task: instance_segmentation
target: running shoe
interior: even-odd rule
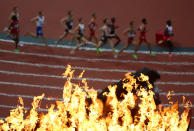
[[[117,51],[115,51],[115,55],[117,55],[118,57],[119,53],[118,51]]]
[[[139,57],[135,54],[132,54],[133,58],[137,60],[138,58]]]
[[[18,43],[18,45],[22,47],[24,45],[22,43]]]
[[[151,53],[150,56],[155,56],[155,54],[153,53]]]
[[[15,52],[19,52],[19,49],[15,48],[17,49],[14,49]]]
[[[115,53],[114,58],[118,58],[118,54],[117,56]]]
[[[115,51],[114,58],[118,58],[118,53],[119,52]]]
[[[163,42],[163,40],[161,40],[157,42],[159,43],[157,44],[162,44]]]
[[[97,49],[96,50],[97,55],[98,54],[102,52],[99,48]]]

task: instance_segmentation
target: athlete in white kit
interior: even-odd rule
[[[32,36],[38,38],[36,37],[40,37],[43,41],[45,44],[45,46],[47,46],[47,42],[44,36],[43,31],[43,26],[45,22],[45,17],[43,15],[42,11],[39,11],[38,14],[39,15],[31,19],[31,22],[35,23],[36,27],[36,34],[32,33],[27,33],[26,35]]]
[[[83,19],[81,18],[78,19],[79,23],[75,29],[74,32],[77,39],[77,46],[76,44],[75,48],[72,49],[70,53],[73,54],[76,52],[74,51],[80,48],[80,47],[88,44],[92,44],[95,48],[96,46],[93,42],[89,42],[85,37],[84,35],[85,27],[84,22],[83,24]]]

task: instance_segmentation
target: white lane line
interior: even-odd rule
[[[162,106],[167,107],[172,106],[172,104],[161,104]],[[179,104],[179,107],[184,108],[186,106],[183,104]],[[189,105],[190,108],[194,108],[194,105]]]
[[[194,83],[194,82],[181,82],[175,81],[177,82],[156,82],[157,85],[180,85],[185,86],[192,85],[193,87]]]
[[[179,65],[179,66],[181,65],[190,66],[194,65],[194,63],[192,62],[167,62],[151,61],[143,61],[131,60],[127,60],[111,59],[95,58],[85,58],[79,57],[67,56],[51,55],[47,54],[33,53],[21,52],[17,52],[6,50],[4,50],[0,49],[0,52],[7,53],[17,54],[22,55],[34,56],[43,57],[47,57],[60,59],[75,60],[85,61],[94,62],[102,62],[100,61],[107,62],[124,63],[135,63],[148,64],[165,65],[170,65],[168,66],[175,65]]]
[[[13,106],[5,105],[0,105],[0,108],[4,108],[15,109],[17,108],[17,106]],[[49,110],[47,109],[42,108],[38,108],[35,110],[43,112],[47,112]],[[28,107],[24,107],[25,110],[30,110],[32,108]]]
[[[14,94],[0,92],[0,96],[13,97],[18,97],[16,98],[20,97],[24,98],[33,99],[34,97],[35,96],[28,95]],[[194,96],[194,93],[175,93],[171,94],[172,98],[174,96],[188,96],[186,97],[190,96]],[[45,97],[42,99],[47,100],[62,101],[64,100],[62,98],[52,97]],[[169,93],[163,92],[161,92],[160,95],[163,95],[165,96]],[[103,90],[99,89],[97,91],[99,92]],[[62,96],[62,91],[61,94]]]
[[[51,75],[42,74],[26,73],[18,72],[2,71],[0,69],[0,73],[10,75],[15,75],[26,76],[41,77],[48,77],[46,78],[50,77],[50,78],[65,79],[61,76]],[[177,81],[173,82],[156,82],[157,85],[184,85],[182,86],[194,85],[194,82],[180,82]],[[112,84],[110,83],[115,83],[119,81],[120,80],[112,79],[107,79],[95,78],[85,77],[87,81],[95,81],[108,83]],[[81,80],[83,79],[79,78],[74,77],[74,78],[71,79],[77,80]]]
[[[50,77],[50,78],[65,79],[61,76],[51,75],[40,74],[28,73],[16,72],[4,71],[0,70],[0,73],[4,74],[13,75],[27,76],[40,77],[48,77],[46,78]],[[109,81],[109,83],[114,82],[118,82],[119,80],[108,79],[94,78],[84,77],[87,79],[85,80],[91,81],[106,82],[108,83]],[[74,77],[71,79],[76,80],[81,80],[83,79]]]
[[[40,85],[29,84],[25,83],[11,82],[0,81],[1,86],[2,85],[8,85],[17,86],[21,87],[19,86],[26,87],[40,88],[43,89],[50,89],[63,90],[63,88],[61,87],[54,86]]]
[[[56,65],[42,64],[36,63],[22,62],[16,61],[0,60],[0,63],[7,63],[21,65],[29,66],[40,67],[44,67],[58,69],[64,69],[64,71],[67,67],[68,66]],[[131,70],[115,69],[107,69],[97,68],[81,67],[77,66],[73,66],[70,68],[77,70],[95,71],[98,72],[119,72],[124,73],[133,72],[131,73],[135,72],[135,70]],[[176,75],[194,75],[194,72],[173,72],[163,71],[159,71],[160,74]]]
[[[25,95],[13,94],[9,94],[0,92],[0,96],[13,97],[17,97],[18,98],[19,97],[24,98],[33,99],[34,97],[35,96]],[[58,101],[63,101],[63,99],[61,98],[47,97],[43,97],[43,100],[47,100]]]
[[[9,82],[4,82],[0,81],[0,84],[3,85],[9,85],[16,86],[31,87],[35,88],[48,89],[54,89],[61,90],[62,92],[63,88],[61,87],[52,86],[44,85],[36,85],[24,83]],[[194,93],[173,93],[170,95],[175,96],[194,96]],[[164,92],[160,92],[160,95],[162,95],[166,96],[168,93]],[[103,90],[101,89],[95,89],[99,92],[100,92]]]
[[[194,93],[171,93],[171,96],[194,96]],[[166,92],[161,92],[158,94],[166,96],[168,93]]]
[[[21,44],[32,45],[44,46],[44,45],[43,43],[31,42],[20,41]],[[178,55],[190,55],[190,56],[194,55],[194,52],[187,52],[183,51],[185,52],[173,52],[173,54]],[[96,51],[96,48],[88,47],[80,47],[80,50],[83,50]],[[72,47],[74,46],[66,45],[58,45],[57,47],[65,48],[70,49],[74,48]],[[152,51],[156,54],[168,54],[168,52],[164,51],[160,52],[156,51]],[[13,43],[13,41],[8,39],[0,39],[0,41],[5,42]],[[108,49],[102,48],[100,49],[104,52],[112,52],[112,49]],[[138,51],[138,53],[145,54],[149,54],[149,51]],[[132,53],[135,51],[131,50],[126,50],[123,52],[128,53]],[[52,45],[48,45],[51,47],[56,47],[53,43]]]

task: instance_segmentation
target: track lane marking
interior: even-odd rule
[[[44,46],[44,43],[33,42],[21,41],[19,42],[22,44],[31,45]],[[186,55],[193,56],[194,54],[194,52],[187,52],[183,51],[185,52],[181,51],[183,52],[173,52],[173,54],[178,55]],[[96,48],[90,47],[80,47],[80,51],[81,50],[96,51]],[[74,46],[66,45],[57,45],[57,47],[63,48],[70,49],[74,48]],[[165,55],[169,53],[167,51],[163,51],[157,52],[159,51],[153,51],[153,53],[158,54]],[[2,39],[1,37],[0,41],[4,42],[13,43],[15,43],[11,40],[7,39]],[[100,49],[104,52],[112,52],[112,49],[108,49],[102,48]],[[143,51],[139,50],[138,53],[143,54],[149,54],[149,51]],[[122,52],[127,53],[134,53],[134,50],[125,50]],[[51,47],[56,47],[56,45],[52,44],[47,45]]]
[[[53,75],[42,74],[28,73],[19,72],[15,72],[0,70],[0,72],[1,74],[14,75],[24,76],[37,77],[55,78],[60,79],[65,79],[61,76]],[[157,85],[181,85],[185,86],[186,84],[186,86],[190,85],[194,85],[194,82],[182,82],[176,81],[174,82],[170,81],[168,82],[156,82]],[[112,84],[110,83],[115,83],[119,82],[119,78],[118,80],[114,79],[110,79],[96,78],[86,77],[84,78],[88,81],[95,81],[108,83]],[[82,78],[73,77],[72,79],[75,80],[82,80]]]
[[[176,65],[193,66],[194,64],[194,62],[167,62],[151,61],[144,61],[140,60],[142,61],[132,60],[125,60],[111,59],[95,58],[86,58],[70,56],[53,55],[38,53],[17,52],[6,50],[4,50],[0,49],[0,52],[4,53],[8,53],[22,55],[34,56],[43,57],[55,58],[60,59],[77,60],[83,61],[96,62],[102,62],[100,61],[106,62],[123,63],[135,63],[148,64],[165,65],[173,66]]]
[[[56,65],[43,64],[37,63],[32,63],[26,62],[14,61],[4,60],[0,60],[0,63],[6,63],[20,65],[30,66],[39,67],[44,67],[58,69],[64,69],[64,71],[67,67],[68,66]],[[71,68],[75,70],[84,70],[89,71],[104,72],[117,72],[126,73],[130,72],[134,73],[136,71],[134,70],[115,69],[110,69],[94,68],[85,67],[77,66],[72,66]],[[194,75],[194,72],[177,72],[161,71],[157,71],[161,74],[177,75]]]

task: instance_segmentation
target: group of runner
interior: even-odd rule
[[[9,33],[8,37],[13,40],[14,40],[15,44],[15,52],[19,52],[18,45],[18,44],[21,46],[23,45],[21,43],[19,44],[19,37],[20,32],[19,23],[19,11],[18,7],[13,7],[13,9],[9,16],[9,24],[10,22],[9,26],[4,28],[3,30],[4,32],[8,32]],[[39,37],[42,39],[45,44],[45,46],[47,46],[47,42],[45,36],[44,38],[43,30],[42,30],[44,22],[45,22],[45,18],[42,11],[39,11],[37,16],[32,18],[31,21],[33,23],[36,25],[36,33],[30,32],[25,33],[25,36]]]
[[[72,37],[69,44],[72,45],[73,41],[77,41],[77,45],[72,49],[70,53],[74,54],[76,50],[83,46],[90,44],[94,46],[96,48],[96,52],[99,53],[101,52],[100,48],[106,44],[109,44],[112,50],[114,57],[117,58],[119,54],[123,52],[125,50],[131,45],[135,45],[134,52],[132,55],[134,59],[138,59],[137,52],[139,49],[140,45],[144,42],[145,42],[149,50],[150,54],[150,56],[155,56],[152,52],[151,45],[147,40],[146,34],[147,32],[147,22],[146,18],[143,18],[141,22],[142,22],[140,26],[139,25],[138,30],[140,33],[139,38],[139,42],[135,42],[134,39],[136,35],[136,32],[134,28],[134,21],[129,22],[129,26],[128,28],[124,30],[123,34],[128,36],[128,41],[125,45],[121,50],[117,52],[115,48],[120,42],[121,40],[119,36],[117,35],[116,31],[118,27],[116,24],[116,20],[114,16],[110,20],[110,21],[106,18],[102,20],[103,25],[99,28],[102,34],[100,40],[98,41],[96,34],[97,27],[96,20],[96,15],[97,14],[93,13],[90,20],[88,24],[88,26],[90,33],[89,37],[88,37],[84,34],[85,28],[84,21],[83,23],[83,18],[79,18],[78,20],[78,24],[73,30],[73,25],[74,23],[73,18],[72,11],[68,11],[66,16],[62,18],[60,22],[64,27],[65,25],[65,30],[63,34],[59,37],[57,41],[55,42],[56,46],[64,39],[69,35],[73,36]],[[18,50],[19,36],[19,16],[18,7],[14,7],[9,17],[10,25],[7,30],[10,32],[9,38],[13,39],[16,42],[15,51],[20,51]],[[43,33],[43,26],[45,22],[45,18],[42,11],[39,11],[37,16],[31,19],[31,23],[32,22],[36,24],[36,33],[26,33],[25,35],[42,38],[43,42],[44,42],[45,46],[47,46],[47,42]],[[160,41],[159,43],[164,43],[169,49],[169,56],[172,56],[173,47],[172,40],[173,33],[172,30],[172,25],[170,20],[167,20],[167,25],[164,32],[164,41]],[[116,41],[114,44],[112,39],[116,39]]]

